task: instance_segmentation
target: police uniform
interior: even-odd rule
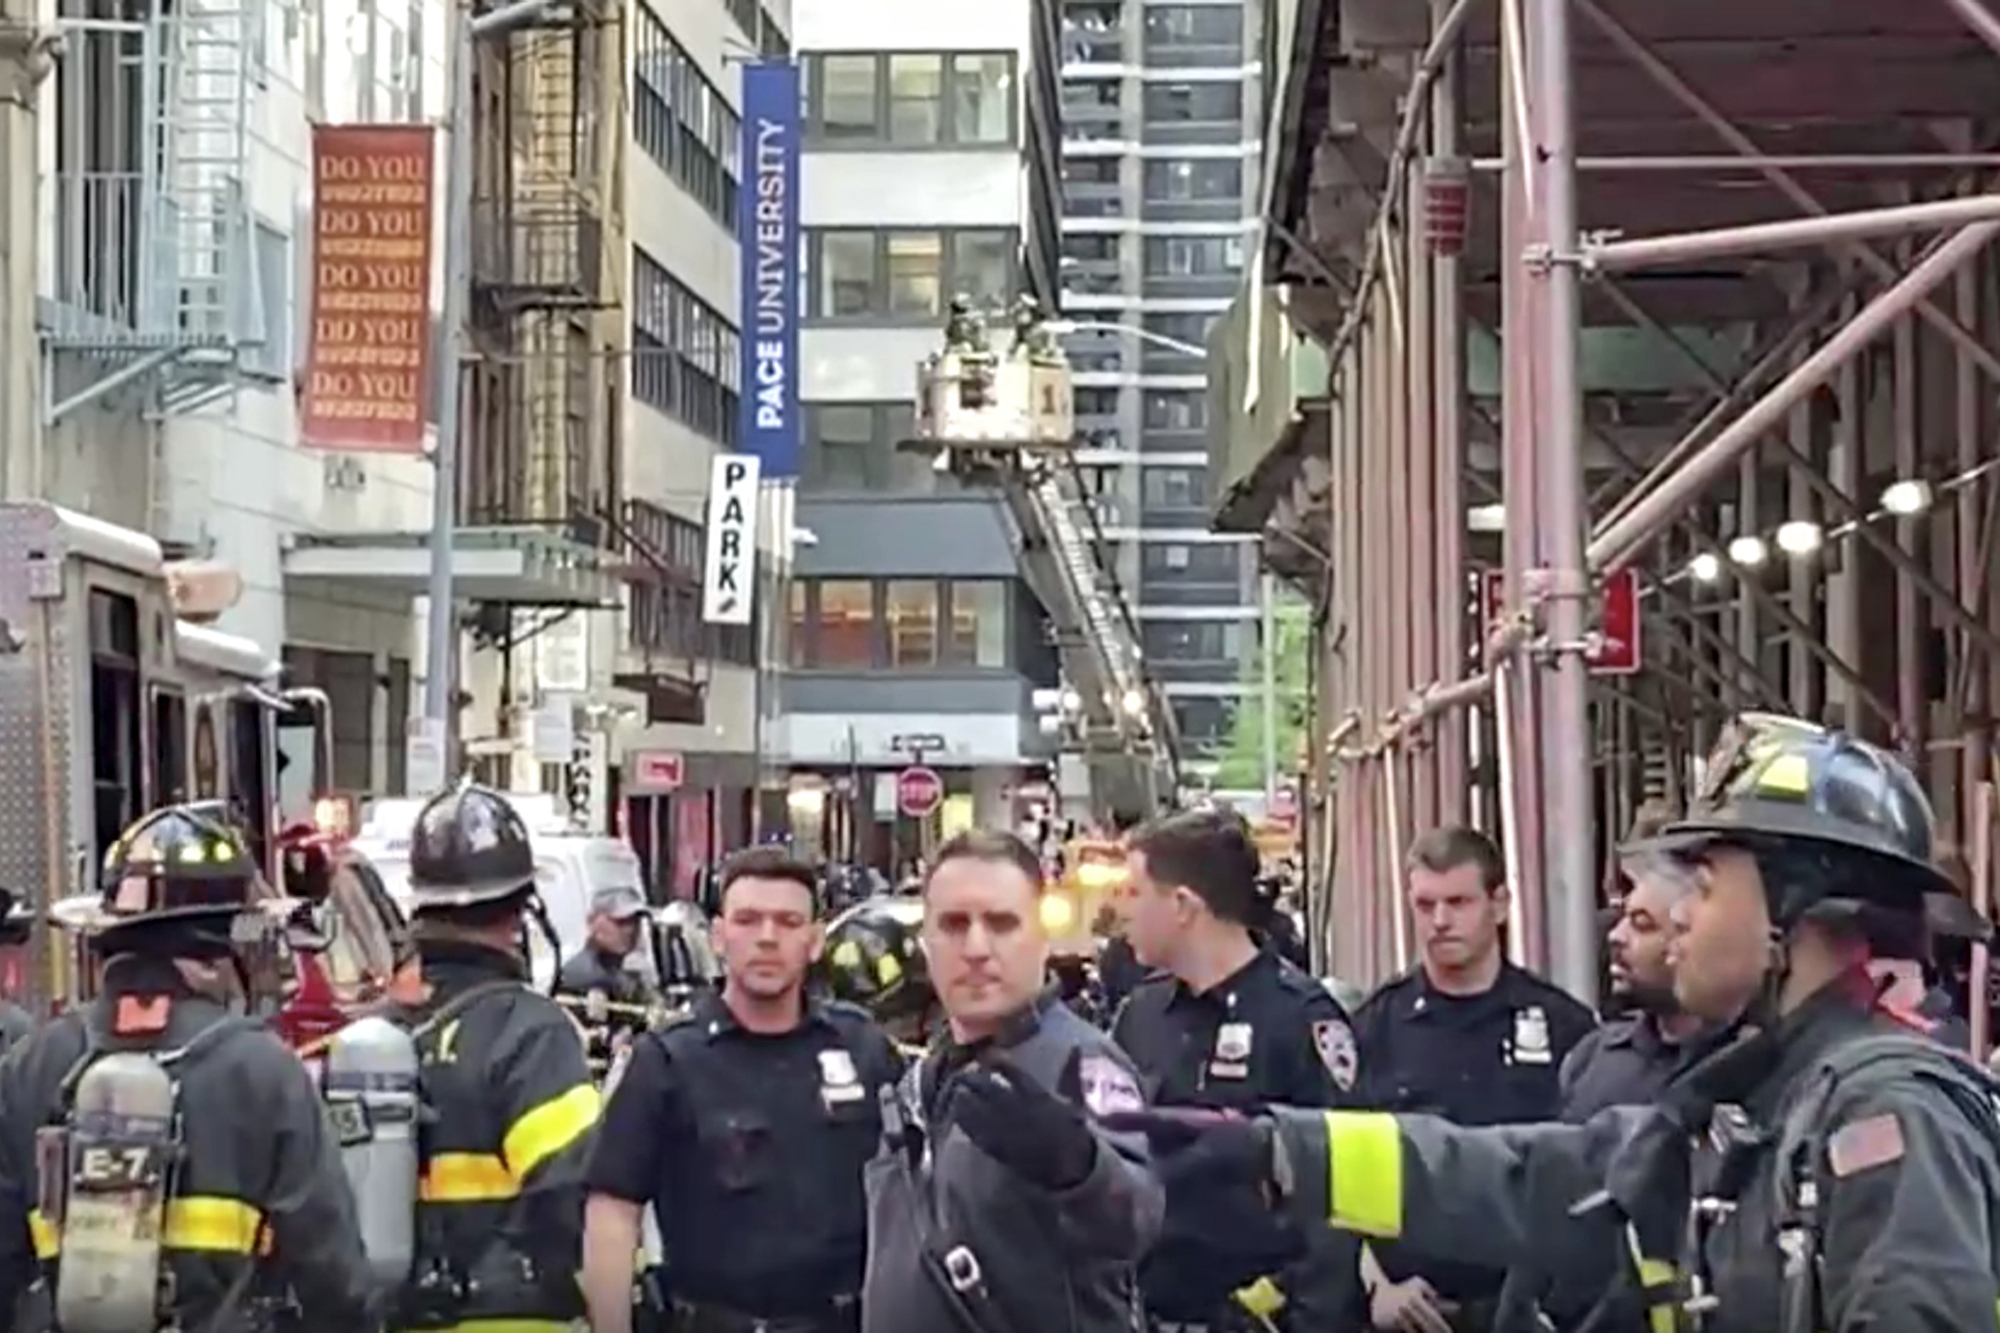
[[[1600,1300],[1581,1329],[1698,1329],[1705,1333],[1932,1333],[1994,1327],[2000,1276],[2000,1136],[1993,1082],[1981,1071],[1869,1005],[1873,989],[1857,969],[1780,1015],[1775,1011],[1785,966],[1781,949],[1743,1037],[1686,1072],[1655,1107],[1611,1107],[1585,1124],[1464,1129],[1424,1115],[1278,1113],[1269,1140],[1249,1123],[1214,1128],[1209,1155],[1239,1154],[1250,1171],[1268,1169],[1300,1217],[1499,1267],[1541,1255]],[[1883,948],[1922,913],[1921,896],[1933,890],[1931,811],[1911,773],[1889,753],[1809,723],[1754,716],[1740,723],[1708,765],[1706,785],[1687,816],[1644,845],[1649,854],[1699,856],[1704,845],[1736,845],[1757,855],[1774,925],[1782,937],[1805,918],[1840,917]]]
[[[863,1292],[863,1333],[926,1333],[975,1328],[984,1333],[1130,1333],[1140,1315],[1134,1270],[1158,1233],[1164,1198],[1143,1135],[1106,1131],[1096,1117],[1144,1105],[1136,1073],[1109,1037],[1045,994],[991,1039],[968,1047],[943,1042],[912,1067],[884,1105],[884,1151],[867,1167],[868,1249]]]
[[[896,1084],[903,1065],[888,1039],[863,1010],[840,1002],[809,1003],[798,1026],[782,1034],[755,1033],[740,1027],[719,995],[707,995],[669,1027],[639,1040],[628,1056],[605,1112],[605,1129],[588,1169],[589,1190],[654,1209],[667,1261],[652,1295],[677,1310],[684,1333],[820,1333],[854,1327],[866,1242],[862,1170],[880,1142],[880,1093]]]
[[[564,1330],[585,1312],[575,1277],[580,1268],[584,1167],[600,1104],[576,1025],[554,1001],[532,989],[523,956],[432,928],[462,914],[531,909],[535,866],[526,828],[502,794],[467,785],[429,802],[418,816],[409,854],[411,893],[426,999],[400,1010],[399,1020],[416,1033],[426,1120],[422,1133],[415,1259],[398,1299],[396,1324],[405,1329],[447,1329],[505,1320],[509,1333]]]
[[[1358,1104],[1388,1111],[1430,1113],[1466,1127],[1556,1119],[1561,1109],[1559,1072],[1566,1055],[1595,1027],[1595,1015],[1568,994],[1510,962],[1504,962],[1492,988],[1474,995],[1450,995],[1433,987],[1421,965],[1380,988],[1354,1016],[1362,1069]],[[1463,1307],[1462,1326],[1477,1328],[1500,1297],[1505,1274],[1454,1257],[1416,1255],[1391,1243],[1372,1245],[1382,1272],[1394,1281],[1421,1274],[1447,1299]]]
[[[234,1331],[264,1327],[280,1315],[308,1329],[361,1330],[377,1326],[354,1208],[309,1073],[278,1036],[189,984],[176,960],[225,966],[268,925],[254,907],[255,871],[247,850],[231,830],[171,807],[140,820],[116,842],[107,858],[102,900],[84,924],[106,962],[99,994],[87,1009],[72,1010],[18,1044],[0,1067],[0,1310],[14,1311],[34,1287],[16,1328],[33,1329],[114,1313],[136,1333],[167,1327]]]
[[[1570,1051],[1560,1067],[1560,1119],[1582,1124],[1602,1109],[1616,1105],[1645,1105],[1653,1102],[1672,1079],[1730,1040],[1734,1029],[1698,1031],[1679,1042],[1666,1037],[1651,1014],[1637,1014],[1608,1022],[1589,1033]]]
[[[1360,1067],[1356,1039],[1347,1014],[1322,984],[1267,947],[1231,976],[1202,993],[1160,972],[1143,981],[1120,1012],[1112,1034],[1138,1067],[1156,1104],[1250,1110],[1272,1105],[1340,1107],[1354,1105]],[[1141,1272],[1147,1306],[1157,1325],[1243,1325],[1247,1316],[1279,1314],[1288,1329],[1345,1328],[1360,1314],[1357,1246],[1320,1228],[1311,1261],[1291,1266],[1280,1280],[1237,1293],[1233,1303],[1218,1290],[1199,1258],[1207,1234],[1230,1223],[1230,1201],[1173,1190],[1165,1234]]]

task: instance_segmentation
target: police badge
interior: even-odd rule
[[[1354,1034],[1348,1023],[1337,1018],[1316,1022],[1312,1026],[1313,1044],[1320,1060],[1342,1092],[1352,1091],[1358,1076],[1358,1048]]]

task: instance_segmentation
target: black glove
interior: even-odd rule
[[[1268,1119],[1212,1109],[1180,1107],[1114,1112],[1102,1118],[1104,1127],[1115,1132],[1144,1134],[1155,1154],[1155,1170],[1170,1190],[1177,1186],[1188,1189],[1250,1187],[1269,1197],[1274,1196],[1272,1127]]]
[[[1096,1162],[1097,1140],[1079,1103],[1045,1087],[1004,1058],[994,1057],[974,1064],[955,1075],[944,1099],[943,1122],[956,1126],[992,1158],[1025,1179],[1047,1190],[1066,1190],[1083,1182]],[[1080,1088],[1079,1057],[1073,1053],[1058,1086]]]

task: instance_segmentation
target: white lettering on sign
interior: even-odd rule
[[[703,588],[703,621],[710,624],[745,625],[752,623],[759,488],[762,464],[756,455],[724,454],[713,459],[707,512]]]
[[[789,376],[786,334],[795,318],[793,273],[796,267],[791,231],[787,224],[787,202],[791,185],[787,169],[786,126],[768,118],[758,121],[755,133],[755,307],[752,313],[754,336],[756,423],[758,430],[785,430]]]

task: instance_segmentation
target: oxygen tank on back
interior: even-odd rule
[[[67,1333],[150,1333],[159,1326],[163,1283],[162,1247],[177,1148],[175,1084],[164,1066],[142,1052],[106,1053],[89,1065],[76,1081],[68,1124],[43,1140],[42,1189],[61,1232],[62,1254],[54,1291],[55,1324]]]
[[[419,1052],[411,1033],[386,1018],[371,1016],[358,1019],[333,1034],[327,1045],[321,1084],[332,1128],[338,1137],[341,1160],[353,1193],[364,1247],[372,1274],[384,1284],[399,1285],[409,1279],[415,1258],[415,1228],[420,1172],[418,1126],[421,1100]]]

